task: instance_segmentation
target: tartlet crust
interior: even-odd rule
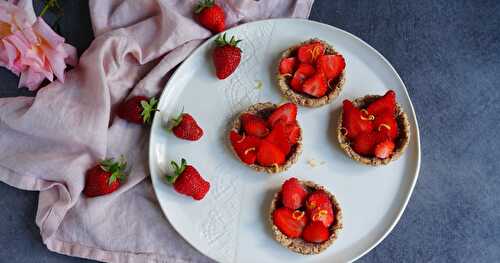
[[[317,98],[304,94],[295,92],[288,84],[286,75],[284,73],[283,75],[279,73],[279,61],[284,58],[290,57],[300,46],[314,42],[321,42],[325,47],[325,54],[332,55],[338,54],[338,52],[330,45],[324,41],[316,38],[314,38],[291,47],[284,51],[279,59],[278,64],[277,78],[278,82],[278,86],[284,97],[297,104],[307,107],[319,107],[323,105],[327,104],[334,100],[340,93],[343,87],[346,80],[345,73],[345,68],[340,76],[333,80],[334,83],[331,87],[329,84],[329,90],[324,96]]]
[[[399,135],[395,142],[396,146],[391,157],[383,159],[375,157],[367,157],[359,154],[354,151],[350,144],[350,140],[346,137],[342,131],[343,130],[342,121],[343,111],[341,108],[337,131],[337,137],[340,147],[349,157],[357,162],[368,165],[376,166],[385,165],[398,159],[403,154],[409,143],[410,139],[410,126],[407,114],[405,113],[400,105],[396,103],[396,119],[399,130]],[[375,95],[367,95],[363,97],[353,100],[353,105],[359,108],[366,108],[370,103],[383,96]]]
[[[299,181],[309,189],[309,193],[316,190],[323,190],[330,198],[335,216],[333,224],[329,227],[330,233],[329,239],[321,243],[313,243],[307,242],[300,238],[290,238],[281,232],[275,224],[274,226],[272,215],[275,209],[279,207],[281,191],[278,191],[274,196],[271,202],[269,216],[268,218],[271,225],[274,239],[283,246],[294,252],[305,255],[318,254],[328,248],[338,237],[340,231],[343,227],[342,220],[342,210],[335,196],[324,187],[311,181]]]
[[[283,172],[290,168],[293,164],[297,162],[300,155],[302,151],[302,129],[297,121],[297,123],[300,129],[300,135],[298,140],[287,157],[287,159],[285,163],[281,165],[272,167],[263,166],[256,164],[249,165],[245,163],[241,160],[229,141],[229,146],[236,157],[241,163],[259,172],[265,172],[271,174]],[[270,102],[264,103],[258,103],[251,106],[249,108],[242,112],[234,119],[229,132],[234,130],[240,134],[241,127],[241,123],[240,118],[243,114],[248,113],[256,115],[265,118],[272,113],[272,112],[279,106]]]

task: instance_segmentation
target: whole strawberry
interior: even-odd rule
[[[222,34],[224,35],[219,35],[215,42],[217,46],[216,47],[213,53],[213,60],[216,71],[216,74],[219,79],[224,79],[231,75],[235,71],[239,64],[241,60],[241,49],[236,46],[242,40],[237,40],[233,35],[228,43],[226,39],[226,34]]]
[[[142,96],[136,96],[129,99],[124,102],[119,106],[118,115],[122,118],[130,122],[140,124],[146,124],[150,123],[154,115],[157,110],[157,105],[158,101],[155,97],[149,98]]]
[[[171,164],[174,170],[174,175],[170,176],[167,176],[167,181],[173,185],[175,190],[179,193],[189,196],[196,200],[202,200],[210,188],[210,183],[202,178],[198,171],[192,166],[187,164],[186,160],[182,158],[180,167],[175,161],[171,161]]]
[[[201,138],[203,134],[203,130],[201,128],[190,114],[186,113],[182,113],[176,118],[172,119],[172,130],[175,135],[179,138],[192,141],[195,141]]]
[[[214,33],[218,33],[224,31],[225,27],[225,18],[224,11],[221,7],[214,3],[214,0],[201,0],[196,6],[194,13],[199,23]]]
[[[107,194],[113,192],[120,187],[121,181],[125,180],[126,176],[123,172],[126,167],[126,163],[122,158],[116,163],[113,158],[102,160],[99,163],[99,164],[87,171],[86,176],[85,186],[83,192],[87,197],[93,197]]]

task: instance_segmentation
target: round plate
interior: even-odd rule
[[[386,59],[366,43],[349,33],[331,26],[307,20],[291,19],[272,19],[244,24],[226,31],[229,36],[235,35],[241,38],[242,60],[236,72],[224,80],[218,80],[215,75],[211,57],[215,36],[204,43],[179,67],[166,86],[159,102],[160,114],[156,114],[151,130],[149,159],[152,182],[162,210],[172,225],[190,244],[209,257],[220,262],[300,262],[344,262],[357,259],[374,247],[391,231],[401,216],[410,197],[417,178],[420,165],[420,146],[417,122],[412,105],[404,84],[394,69]],[[314,109],[299,107],[298,120],[303,130],[303,151],[297,163],[284,173],[271,175],[257,172],[243,165],[231,152],[228,141],[228,126],[237,113],[258,102],[284,102],[278,89],[276,77],[278,58],[281,52],[290,46],[316,36],[328,42],[346,58],[346,83],[339,97],[328,105]],[[283,247],[273,239],[267,219],[271,197],[280,187],[283,181],[292,176],[312,181],[325,186],[336,196],[343,210],[343,227],[337,240],[325,251],[319,255],[305,256],[294,253]],[[411,141],[404,155],[398,160],[386,166],[374,167],[359,164],[348,158],[341,150],[336,139],[335,130],[343,100],[356,98],[369,94],[384,94],[390,88],[396,92],[398,102],[408,114],[411,126]],[[185,157],[211,184],[210,191],[201,202],[176,193],[164,180],[165,174],[170,173],[169,161],[174,160],[178,161]],[[204,130],[204,136],[197,142],[182,141],[164,130],[166,121],[180,112],[182,108],[193,116]],[[310,161],[316,162],[316,166],[311,166]]]

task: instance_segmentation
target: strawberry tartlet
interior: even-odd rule
[[[400,105],[396,103],[396,95],[394,91],[390,90],[383,96],[375,95],[369,95],[353,100],[355,101],[344,100],[337,129],[337,136],[340,146],[347,155],[352,159],[360,163],[376,166],[385,165],[392,161],[397,160],[408,146],[410,138],[410,126],[408,117]]]
[[[293,102],[306,107],[318,107],[329,103],[339,95],[345,82],[345,61],[342,55],[336,51],[333,47],[324,41],[317,39],[311,39],[289,48],[283,52],[280,58],[277,75],[279,88],[284,96]]]
[[[310,181],[301,181],[295,178],[290,178],[283,183],[281,190],[276,193],[271,203],[269,218],[271,224],[274,239],[282,245],[294,252],[307,255],[320,253],[329,247],[337,238],[339,233],[342,228],[342,210],[334,195],[329,192],[325,188]]]
[[[230,147],[237,158],[246,165],[259,172],[276,173],[282,172],[286,170],[297,161],[302,150],[302,131],[296,119],[297,113],[297,106],[292,103],[286,103],[279,106],[269,102],[267,103],[257,103],[241,113],[235,119],[232,124],[229,134]]]

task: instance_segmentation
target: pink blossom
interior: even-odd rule
[[[7,2],[0,2],[0,66],[4,66],[17,75],[20,75],[19,87],[27,87],[31,90],[36,90],[45,78],[51,81],[54,81],[54,74],[60,82],[64,82],[64,72],[66,64],[73,65],[77,64],[76,49],[72,46],[63,42],[66,41],[49,27],[41,17],[37,18],[34,23],[30,23],[28,15],[25,10],[19,8],[14,5]]]

